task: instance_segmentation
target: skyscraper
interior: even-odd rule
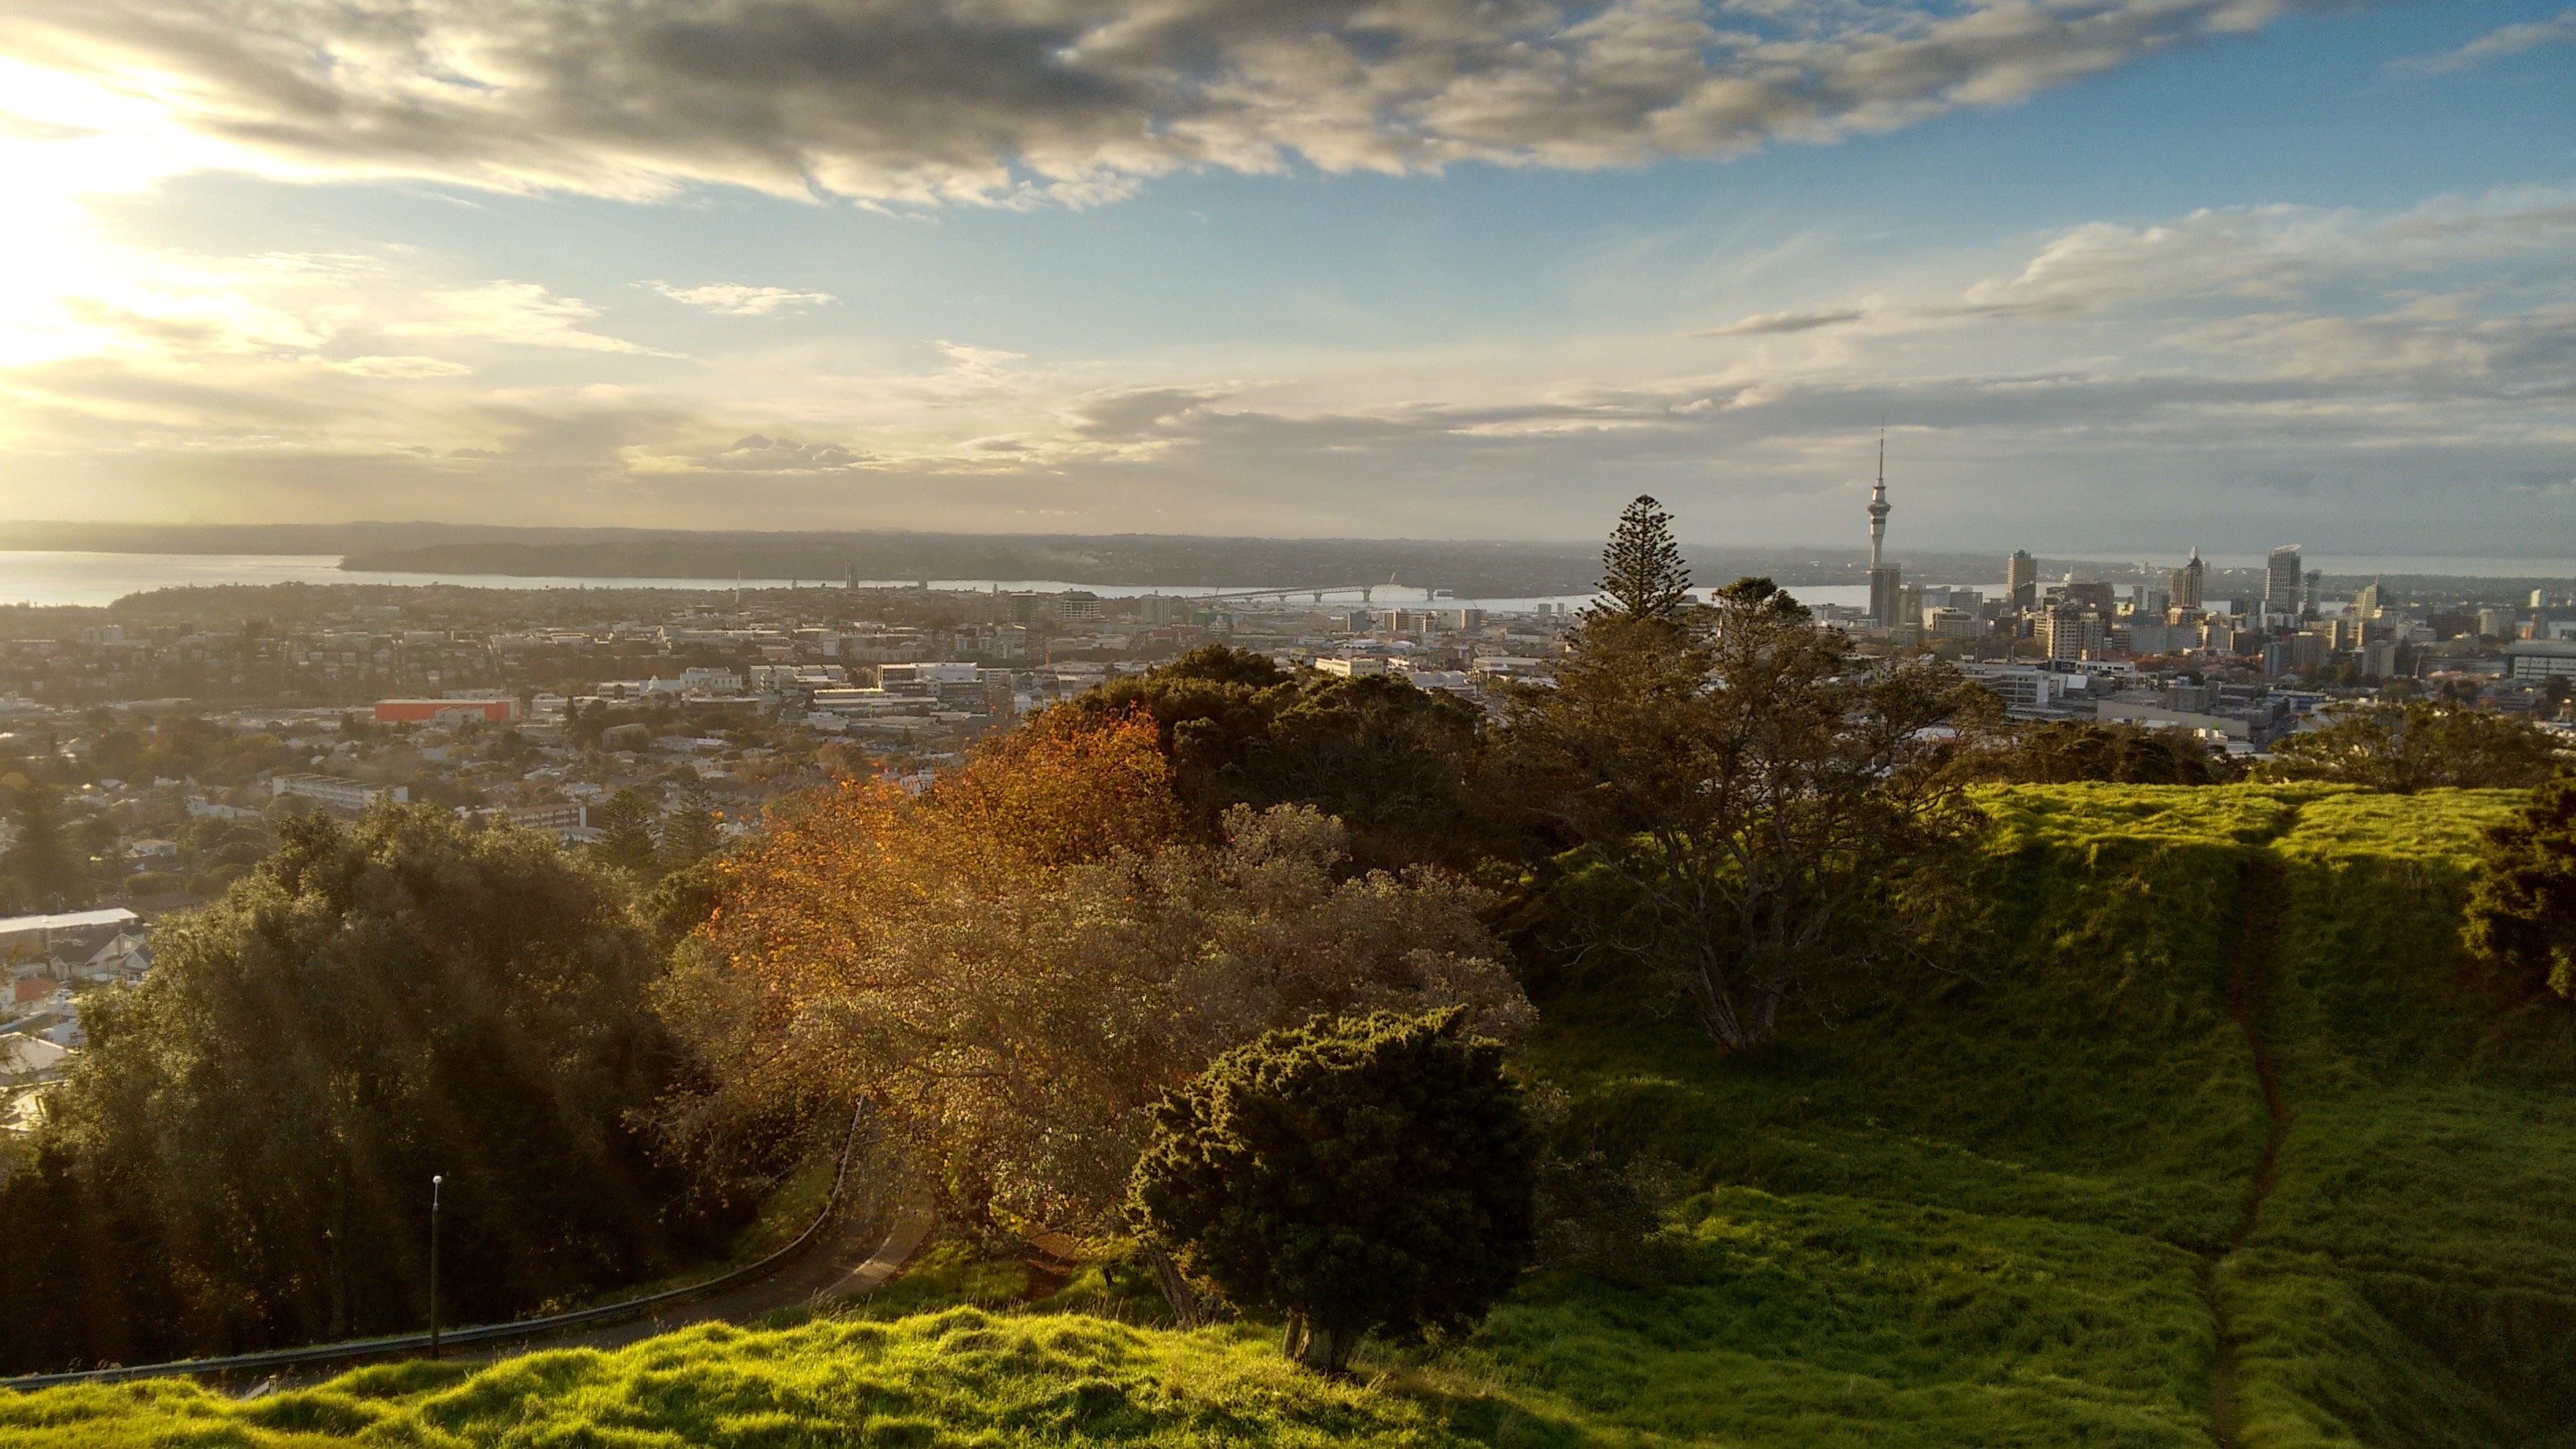
[[[1883,546],[1887,516],[1893,510],[1886,497],[1884,434],[1880,439],[1878,475],[1871,501],[1867,507],[1870,521],[1869,613],[1882,627],[1907,622],[1901,618],[1901,569],[1883,564]]]
[[[2169,589],[2171,605],[2176,608],[2196,611],[2203,607],[2206,567],[2194,546],[2187,564],[2171,572]]]
[[[2010,605],[2017,608],[2030,607],[2036,600],[2037,571],[2035,558],[2026,550],[2017,550],[2008,557],[2006,567],[2006,596]]]
[[[2267,558],[2264,614],[2295,616],[2300,612],[2305,581],[2300,546],[2286,545],[2271,550]]]

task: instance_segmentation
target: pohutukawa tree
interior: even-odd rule
[[[1313,1369],[1340,1372],[1360,1338],[1375,1330],[1400,1337],[1471,1327],[1509,1289],[1532,1255],[1537,1137],[1517,1086],[1504,1074],[1500,1044],[1468,1035],[1463,1014],[1450,1010],[1419,1016],[1379,1014],[1278,1030],[1226,1054],[1160,1104],[1153,1139],[1136,1166],[1130,1216],[1141,1232],[1181,1250],[1239,1306],[1285,1314],[1287,1353]]]
[[[1641,495],[1626,507],[1603,554],[1604,575],[1597,588],[1607,602],[1588,611],[1589,617],[1623,616],[1629,619],[1677,620],[1689,606],[1689,574],[1671,530],[1671,517],[1652,496]]]
[[[1631,952],[1682,993],[1713,1040],[1728,1051],[1756,1047],[1775,1037],[1783,1008],[1802,1000],[1821,1006],[1916,937],[1941,870],[1979,819],[1954,772],[1939,770],[1948,726],[1991,712],[1992,700],[1931,656],[1868,662],[1767,579],[1746,578],[1717,592],[1710,606],[1673,619],[1649,608],[1602,611],[1587,620],[1551,688],[1520,693],[1505,731],[1504,756],[1527,806],[1578,847],[1622,906],[1592,923],[1596,942]],[[1644,605],[1672,597],[1669,589],[1639,595]]]
[[[954,1221],[1003,1236],[1113,1231],[1156,1101],[1230,1047],[1309,1015],[1460,1005],[1479,1030],[1506,1035],[1526,1024],[1530,1009],[1479,917],[1488,897],[1459,877],[1435,872],[1343,874],[1349,837],[1332,818],[1303,807],[1229,811],[1214,845],[1189,828],[1150,717],[1082,731],[1023,730],[992,746],[919,798],[857,782],[724,861],[722,905],[682,953],[665,1007],[706,1060],[718,1091],[699,1105],[709,1126],[798,1106],[820,1110],[864,1099],[942,1183]],[[1182,1317],[1194,1310],[1176,1275],[1165,1282]]]

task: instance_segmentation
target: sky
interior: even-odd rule
[[[0,36],[0,517],[175,522],[444,521],[519,524],[1576,539],[1600,536],[1628,497],[1654,493],[1698,542],[1857,544],[1883,427],[1896,548],[2247,552],[2286,542],[2351,553],[2576,557],[2576,8],[2495,0],[1608,0],[10,0]]]

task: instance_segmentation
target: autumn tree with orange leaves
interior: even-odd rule
[[[1480,1033],[1510,1036],[1526,1024],[1530,1009],[1479,919],[1485,896],[1459,877],[1432,871],[1346,873],[1350,840],[1337,821],[1301,806],[1230,812],[1217,845],[1189,830],[1151,720],[1140,713],[1077,731],[1020,731],[988,746],[916,799],[883,784],[851,781],[725,863],[724,907],[681,949],[662,1007],[704,1059],[712,1085],[687,1124],[709,1133],[746,1116],[867,1104],[940,1184],[955,1220],[1020,1237],[1054,1230],[1078,1236],[1110,1228],[1157,1100],[1226,1049],[1317,1015],[1462,1006]]]

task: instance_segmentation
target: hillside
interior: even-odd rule
[[[423,1365],[382,1368],[244,1406],[173,1384],[0,1397],[0,1444],[411,1443],[799,1444],[828,1442],[1705,1443],[1736,1445],[2576,1445],[2576,1091],[2542,1068],[2563,1045],[2543,1030],[2498,1038],[2459,994],[2453,930],[2477,830],[2513,807],[2501,792],[2379,798],[2314,787],[2073,787],[1998,791],[1986,847],[1988,946],[1972,960],[1920,976],[1881,1008],[1748,1059],[1714,1058],[1681,1014],[1640,1017],[1632,981],[1579,975],[1543,983],[1547,1025],[1529,1057],[1610,1144],[1660,1153],[1688,1184],[1651,1271],[1624,1285],[1561,1273],[1536,1276],[1467,1343],[1363,1355],[1364,1384],[1329,1384],[1289,1370],[1253,1326],[1183,1335],[1066,1312],[955,1308],[882,1322],[830,1318],[767,1334],[701,1328],[616,1353],[537,1354],[478,1373]]]

